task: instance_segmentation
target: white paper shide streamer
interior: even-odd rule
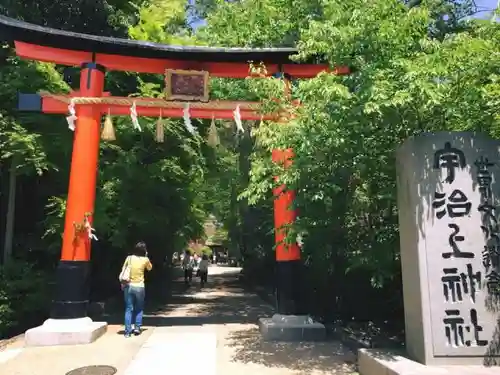
[[[85,217],[84,224],[85,230],[87,231],[89,239],[97,241],[98,239],[95,233],[95,228],[92,227],[87,217]]]
[[[69,117],[68,115],[66,118],[68,124],[68,128],[72,131],[75,131],[75,123],[77,119],[75,108],[75,104],[74,99],[71,99],[70,103],[68,106]]]
[[[135,129],[142,131],[142,129],[139,123],[138,118],[136,106],[136,102],[134,101],[130,109],[130,116]]]
[[[186,103],[184,106],[183,115],[184,123],[186,128],[192,135],[196,135],[197,133],[197,131],[193,125],[192,125],[190,113],[190,108],[189,103]]]
[[[235,123],[237,128],[237,133],[244,133],[244,129],[242,125],[241,115],[240,110],[240,105],[238,105],[234,111],[233,111]]]

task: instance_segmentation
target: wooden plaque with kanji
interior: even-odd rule
[[[209,100],[208,87],[209,74],[205,71],[179,70],[175,70],[167,69],[165,76],[165,94],[167,100],[174,100],[197,101],[207,102]]]

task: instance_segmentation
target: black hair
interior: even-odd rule
[[[191,255],[191,252],[188,248],[186,251],[185,249],[185,254],[190,255]]]
[[[202,256],[203,261],[204,260],[208,260],[208,255],[204,253]]]
[[[147,251],[147,247],[145,242],[141,241],[137,243],[136,244],[133,249],[132,254],[138,256],[146,256]]]

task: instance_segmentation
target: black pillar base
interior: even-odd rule
[[[300,260],[288,261],[276,262],[276,290],[277,314],[274,314],[272,318],[259,318],[259,329],[263,339],[266,341],[321,341],[326,338],[326,330],[323,324],[313,321],[307,313],[307,309],[303,299],[302,286],[303,266]]]
[[[87,317],[87,310],[89,301],[90,271],[90,261],[61,261],[58,266],[57,271],[55,297],[52,302],[51,319],[74,319]]]
[[[301,303],[302,297],[301,293],[302,287],[302,263],[299,259],[294,261],[277,261],[275,270],[276,272],[276,279],[275,283],[276,287],[276,309],[278,314],[287,315],[300,315],[305,314],[303,304]]]

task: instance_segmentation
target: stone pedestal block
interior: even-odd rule
[[[269,341],[323,341],[326,337],[326,330],[324,325],[318,322],[314,322],[310,316],[286,315],[276,314],[271,318],[260,318],[258,323],[260,332],[264,340]]]
[[[107,331],[107,322],[95,322],[88,318],[68,319],[48,319],[40,326],[27,330],[25,334],[25,340],[26,346],[45,346],[68,345],[88,344],[95,341]]]
[[[460,371],[452,373],[444,368],[426,366],[411,360],[399,354],[389,351],[374,349],[362,349],[358,351],[358,364],[360,375],[463,375],[468,374]]]

